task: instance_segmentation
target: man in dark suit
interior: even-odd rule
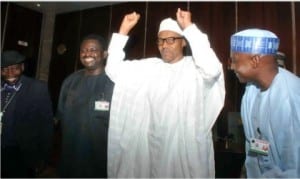
[[[6,51],[1,54],[1,177],[36,177],[37,172],[39,172],[47,162],[49,158],[52,144],[53,130],[53,116],[52,105],[48,91],[47,85],[43,82],[22,75],[24,68],[24,63],[25,57],[16,51]]]

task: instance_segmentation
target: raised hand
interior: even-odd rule
[[[191,19],[191,13],[188,11],[184,11],[179,8],[178,9],[176,13],[177,19],[177,21],[179,25],[183,30],[187,27],[192,24]]]
[[[128,35],[128,34],[132,28],[136,25],[140,17],[140,14],[136,13],[137,12],[133,12],[129,14],[126,14],[123,19],[122,23],[119,30],[119,33],[124,35]]]

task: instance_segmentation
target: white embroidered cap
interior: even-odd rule
[[[236,33],[231,36],[230,46],[231,50],[231,52],[239,52],[255,54],[276,54],[277,51],[279,46],[279,40],[277,36],[272,32],[267,30],[259,29],[248,29]]]
[[[161,21],[158,33],[162,31],[168,30],[166,31],[172,31],[178,33],[180,35],[184,34],[183,33],[180,27],[177,22],[178,21],[176,21],[171,18],[167,18]]]

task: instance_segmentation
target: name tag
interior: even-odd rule
[[[267,155],[268,155],[269,147],[269,142],[267,141],[254,138],[253,137],[250,141],[250,148],[249,150],[258,154]]]
[[[106,101],[95,101],[95,110],[98,111],[109,111],[109,105],[110,103]]]

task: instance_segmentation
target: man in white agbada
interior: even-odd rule
[[[224,104],[225,91],[222,65],[211,48],[206,34],[202,33],[191,21],[191,12],[178,10],[176,14],[177,22],[169,18],[162,21],[159,28],[157,44],[162,58],[151,58],[129,61],[123,61],[125,54],[123,49],[128,39],[128,33],[138,22],[140,15],[135,12],[125,15],[118,33],[114,33],[110,42],[108,59],[106,69],[107,74],[115,83],[115,87],[111,107],[111,114],[109,127],[108,160],[108,177],[215,177],[213,141],[211,130]],[[192,52],[192,56],[184,56],[183,49],[189,42]]]

